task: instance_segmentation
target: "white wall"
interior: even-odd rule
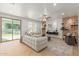
[[[22,36],[26,34],[24,33],[28,31],[28,22],[31,22],[36,23],[37,27],[37,32],[40,32],[41,30],[40,22],[38,21],[34,21],[29,19],[26,19],[22,20]]]
[[[21,25],[22,37],[24,35],[27,29],[27,20],[22,20]]]

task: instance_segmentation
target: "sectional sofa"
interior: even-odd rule
[[[22,42],[29,46],[29,47],[38,52],[47,47],[47,45],[48,41],[46,36],[34,36],[24,35]]]

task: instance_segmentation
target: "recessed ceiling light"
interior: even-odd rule
[[[64,15],[64,13],[60,14],[63,15]]]
[[[56,3],[52,4],[55,6],[56,6]]]

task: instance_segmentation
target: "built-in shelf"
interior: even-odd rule
[[[79,26],[77,25],[70,25],[73,26]]]
[[[63,18],[63,22],[62,25],[65,29],[63,31],[63,36],[66,35],[68,35],[66,34],[70,32],[69,31],[76,36],[77,39],[78,37],[78,17],[76,16],[73,16],[69,17]],[[71,24],[72,24],[72,25],[71,26]],[[68,30],[68,31],[67,32],[67,30]]]

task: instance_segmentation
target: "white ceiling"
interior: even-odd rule
[[[36,20],[40,19],[41,15],[45,14],[44,13],[44,10],[47,9],[47,13],[49,17],[50,15],[53,19],[54,16],[54,18],[63,16],[60,14],[64,13],[64,16],[63,17],[77,15],[78,14],[79,6],[79,4],[75,3],[57,3],[56,6],[53,6],[53,3],[25,3],[21,4],[22,6],[22,12],[23,10],[22,15],[25,17],[31,18]]]
[[[40,18],[45,12],[45,10],[48,15],[49,16],[52,18],[58,18],[65,17],[69,16],[78,15],[79,11],[79,4],[77,3],[57,3],[55,7],[53,4],[54,3],[10,3],[8,4],[0,4],[0,8],[1,6],[0,11],[0,12],[11,13],[9,14],[19,15],[23,17],[24,17],[36,20],[40,20]],[[62,15],[60,14],[64,13],[64,15]]]

